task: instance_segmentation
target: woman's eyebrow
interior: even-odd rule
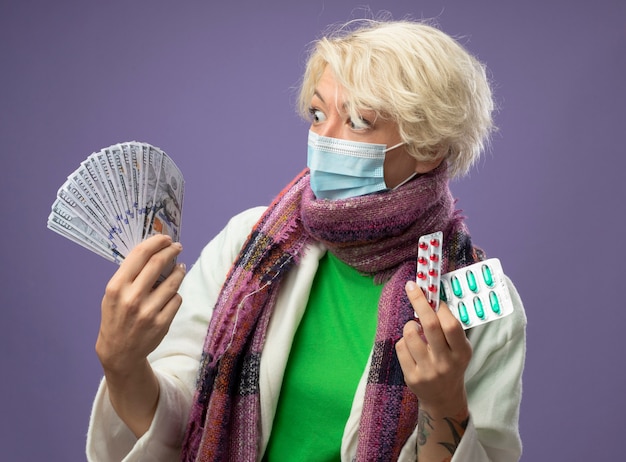
[[[314,96],[317,96],[325,105],[326,103],[324,99],[318,91],[319,90],[315,90],[314,92]]]
[[[348,106],[348,102],[342,102],[341,107],[337,106],[336,107],[336,108],[339,112],[343,111],[347,111]],[[323,104],[327,104],[326,102],[318,90],[314,90],[313,96],[315,96],[320,99]]]

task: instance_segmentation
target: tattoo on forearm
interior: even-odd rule
[[[448,417],[442,418],[447,424],[451,434],[452,441],[440,441],[437,443],[447,449],[447,450],[452,456],[455,452],[469,423],[469,416],[462,420]],[[429,413],[421,409],[418,416],[418,439],[417,437],[418,448],[426,444],[430,435],[435,429],[433,423],[434,420]]]
[[[439,442],[439,444],[445,447],[450,453],[450,454],[454,454],[468,425],[469,421],[469,417],[461,421],[451,418],[446,417],[444,420],[448,425],[453,439],[453,443],[447,442]]]
[[[418,446],[423,446],[427,441],[429,434],[429,429],[434,430],[432,423],[432,417],[426,411],[420,410],[418,416],[418,430],[419,428],[418,437]]]

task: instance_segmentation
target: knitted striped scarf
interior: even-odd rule
[[[378,282],[385,283],[379,303],[379,316],[358,436],[357,461],[395,460],[417,422],[417,397],[406,387],[395,351],[395,344],[401,336],[404,324],[413,317],[413,310],[404,291],[405,281],[415,278],[418,237],[441,229],[444,233],[443,271],[450,271],[474,262],[481,257],[472,246],[462,219],[454,209],[454,201],[448,188],[446,169],[444,164],[429,173],[422,175],[393,191],[336,201],[316,200],[310,188],[308,170],[304,170],[279,194],[254,227],[228,275],[216,303],[204,345],[196,391],[182,450],[182,461],[255,461],[258,457],[260,434],[259,367],[268,323],[284,276],[296,265],[309,243],[320,241],[340,259],[365,274],[373,275]]]

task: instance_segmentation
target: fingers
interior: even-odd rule
[[[420,287],[413,281],[408,281],[405,287],[407,295],[420,322],[424,337],[429,344],[436,349],[447,348],[447,343],[439,321],[437,313],[432,309]]]
[[[153,256],[165,249],[173,245],[171,236],[158,234],[143,241],[133,248],[121,264],[119,269],[112,279],[116,282],[132,282],[144,269]],[[183,249],[181,245],[178,253]]]
[[[422,291],[415,282],[411,281],[406,284],[407,295],[419,319],[419,323],[412,320],[406,323],[403,330],[403,336],[396,344],[397,356],[404,375],[405,383],[419,398],[421,402],[433,406],[445,406],[451,396],[459,395],[458,390],[463,388],[463,378],[472,355],[472,349],[460,323],[453,315],[446,303],[441,302],[437,312],[433,311]]]
[[[162,274],[168,274],[165,272],[174,266],[174,262],[177,256],[182,250],[182,246],[179,242],[175,242],[166,247],[162,248],[150,256],[142,270],[136,275],[134,282],[137,286],[150,290],[154,288]],[[158,283],[159,287],[164,281],[159,281]]]
[[[439,305],[439,310],[437,313],[439,321],[447,343],[452,350],[456,350],[465,348],[470,344],[467,338],[460,322],[452,313],[448,305],[441,301]]]
[[[182,297],[178,294],[178,290],[186,273],[185,265],[181,263],[176,265],[171,274],[149,294],[148,299],[149,304],[157,309],[161,312],[160,317],[164,318],[165,323],[170,321],[174,316],[178,310],[182,301]]]
[[[102,301],[102,314],[99,334],[96,344],[96,351],[105,370],[111,373],[125,373],[131,371],[153,351],[163,339],[182,302],[182,298],[177,292],[186,272],[184,264],[178,264],[161,284],[153,290],[150,285],[142,286],[136,281],[143,277],[145,271],[142,271],[135,281],[119,283],[109,283]],[[158,252],[167,254],[167,248]]]
[[[186,272],[184,264],[176,265],[170,274],[155,288],[155,283],[166,267],[171,264],[182,250],[182,245],[177,242],[172,243],[171,237],[164,235],[157,235],[149,238],[136,246],[122,263],[107,285],[103,302],[113,307],[121,305],[126,309],[132,310],[141,306],[156,306],[160,310],[171,297],[177,292]]]
[[[427,342],[424,338],[422,329],[416,321],[408,321],[403,328],[403,336],[396,344],[396,350],[401,366],[404,364],[414,367],[428,359],[430,355]]]
[[[179,293],[175,293],[163,307],[159,313],[156,318],[156,322],[164,326],[169,327],[180,307],[182,303],[182,298]]]
[[[409,299],[419,320],[423,332],[423,336],[436,354],[440,352],[464,346],[467,342],[465,334],[460,323],[453,315],[445,302],[440,301],[437,313],[431,308],[423,292],[415,282],[409,281],[406,285],[406,291]]]

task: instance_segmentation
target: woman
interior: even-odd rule
[[[266,208],[254,208],[234,217],[220,234],[209,243],[188,276],[180,265],[156,289],[152,289],[163,267],[182,250],[165,235],[145,240],[128,256],[109,283],[102,302],[102,321],[96,349],[106,375],[94,403],[88,442],[88,456],[93,460],[386,460],[514,461],[521,455],[518,421],[525,344],[525,314],[515,288],[509,284],[515,307],[513,315],[465,332],[443,301],[435,313],[414,281],[418,237],[436,231],[444,231],[444,271],[453,271],[485,257],[472,243],[448,188],[448,179],[466,172],[480,154],[491,129],[493,103],[483,67],[449,36],[427,25],[407,21],[367,22],[316,42],[301,85],[300,110],[311,119],[308,146],[308,167]]]

